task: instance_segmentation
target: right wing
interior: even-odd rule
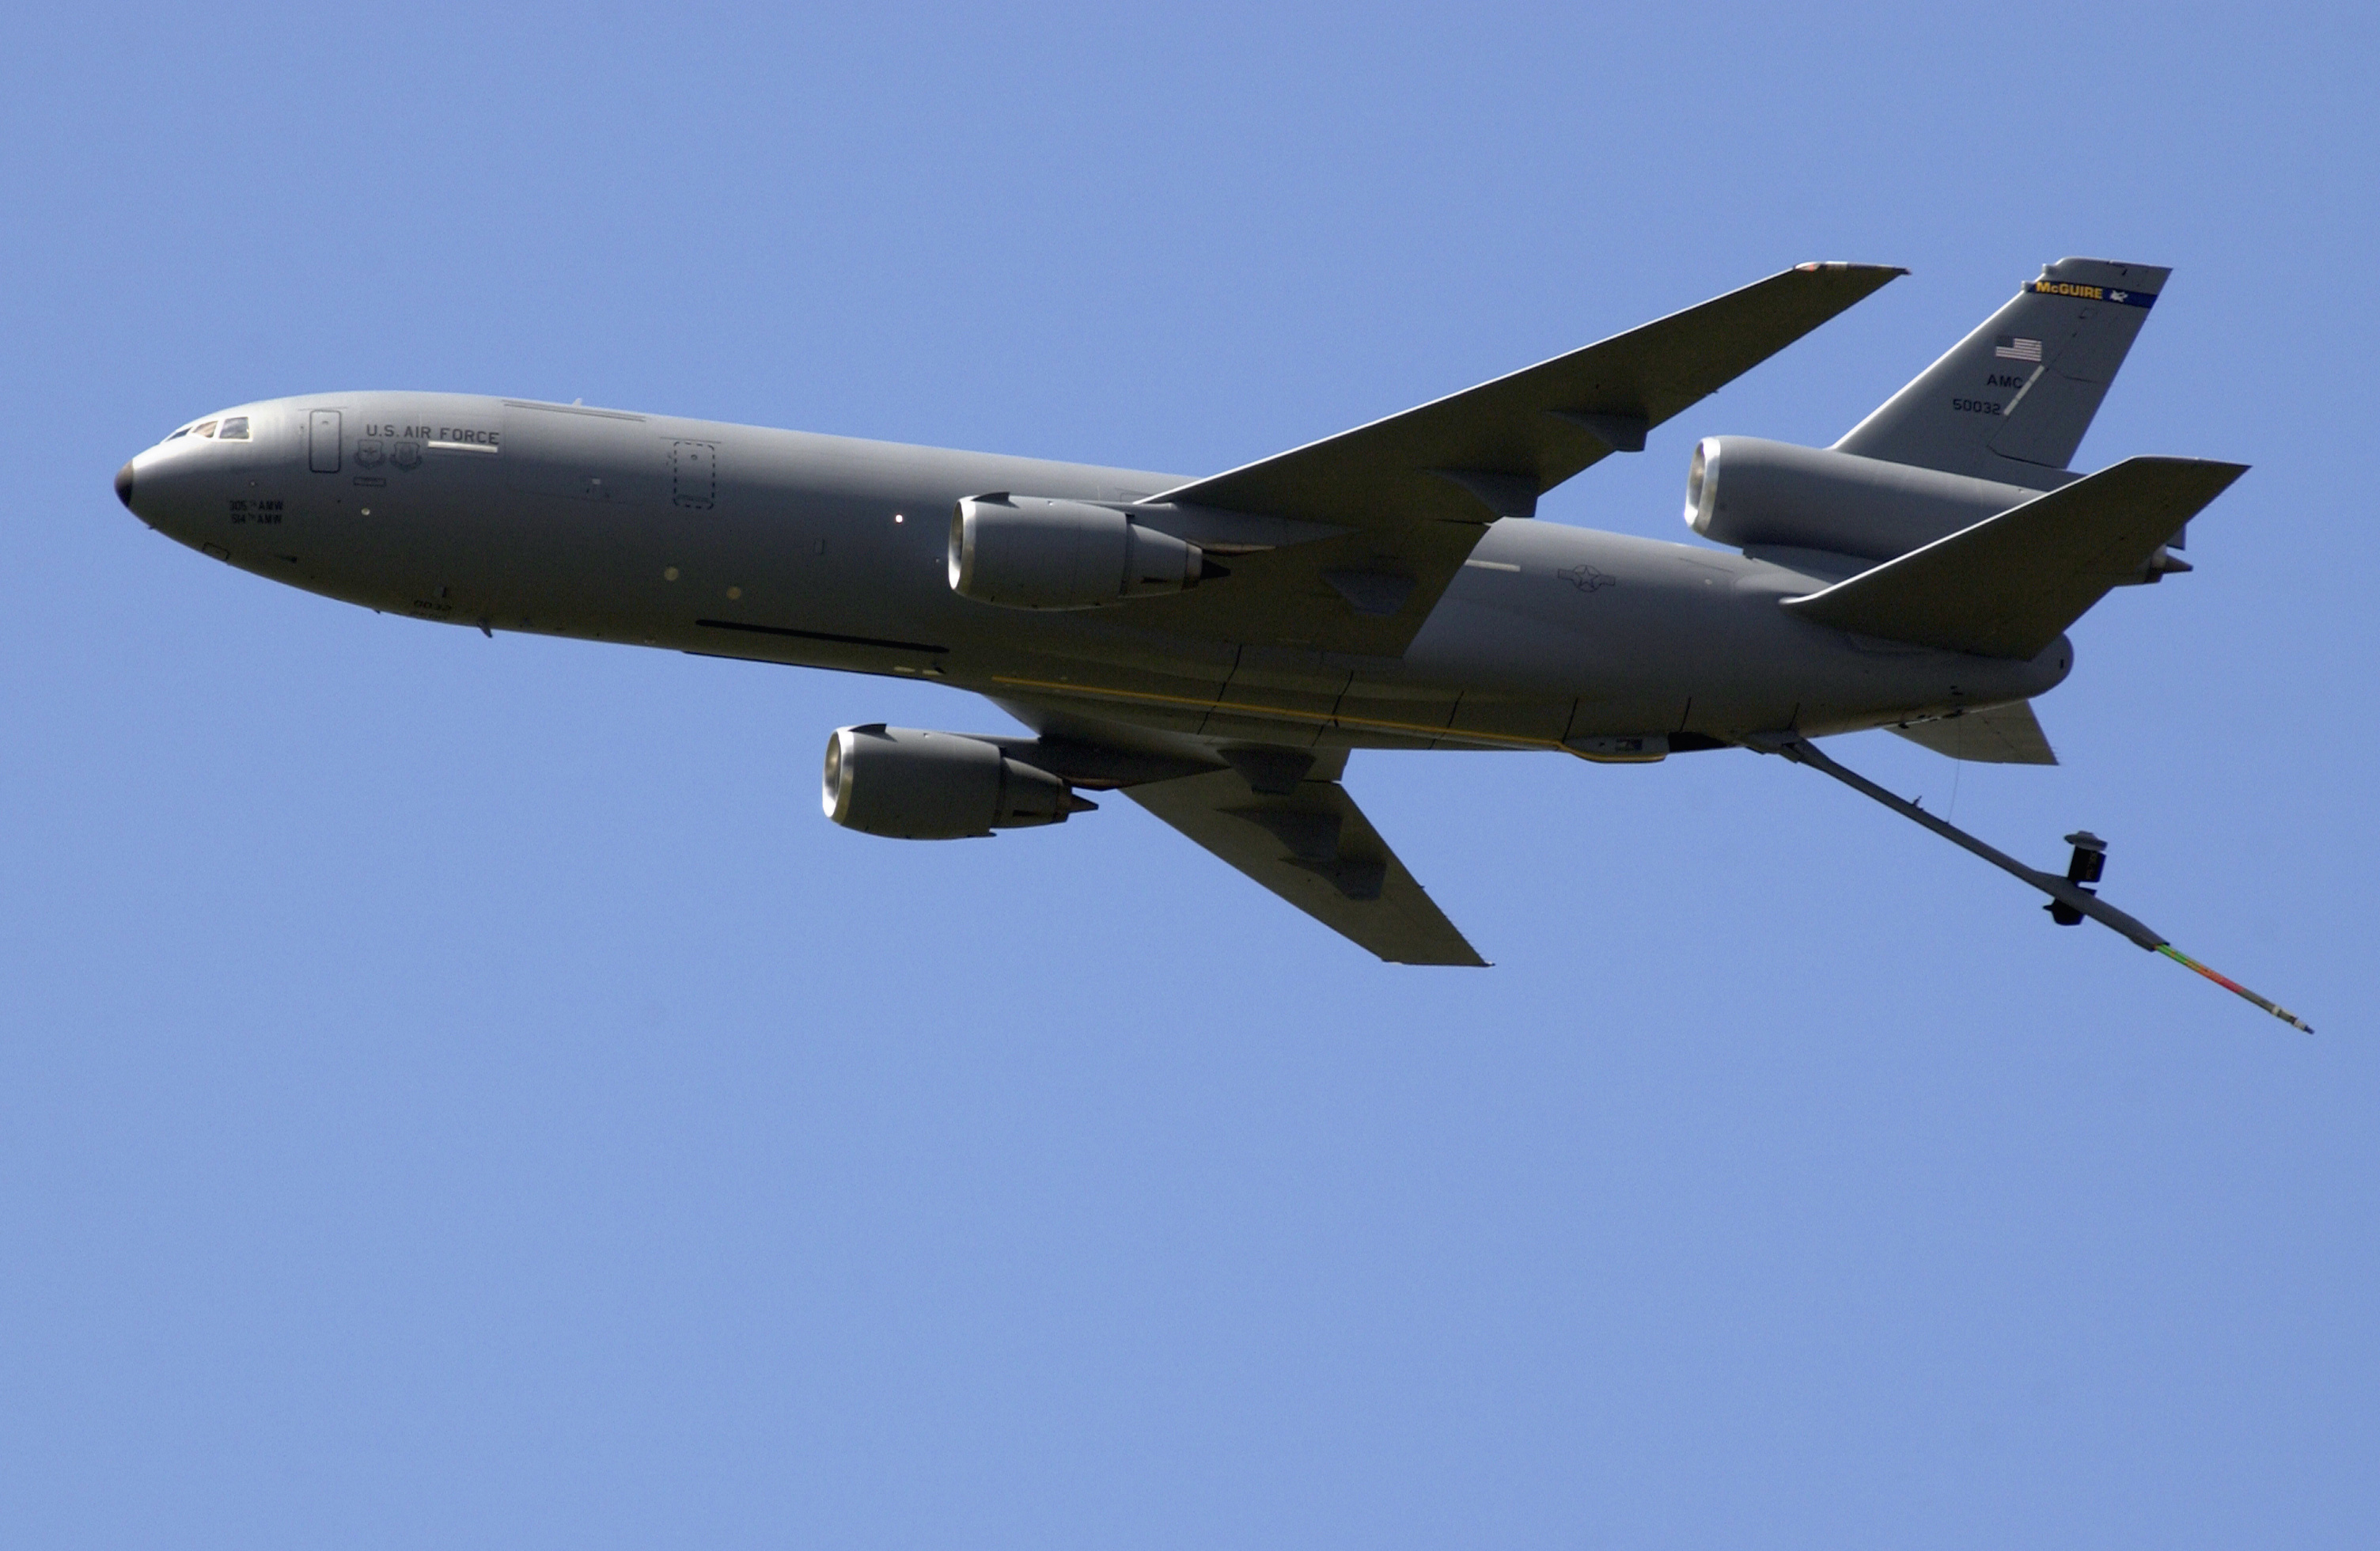
[[[1484,967],[1486,963],[1401,863],[1342,787],[1336,781],[1299,780],[1290,791],[1257,792],[1240,769],[1229,769],[1125,787],[1124,794],[1238,870],[1386,962]],[[1262,782],[1276,789],[1288,782]]]

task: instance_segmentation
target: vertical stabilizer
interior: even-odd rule
[[[2067,483],[2064,473],[2169,273],[2167,268],[2069,257],[2045,268],[2043,274],[1836,444],[1844,453],[2037,489]]]

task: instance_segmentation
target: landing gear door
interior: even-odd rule
[[[309,464],[310,471],[320,473],[337,473],[341,467],[342,412],[335,409],[318,409],[310,412],[309,422]]]

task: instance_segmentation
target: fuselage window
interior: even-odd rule
[[[217,440],[249,440],[249,419],[245,417],[235,417],[224,419],[217,433]]]

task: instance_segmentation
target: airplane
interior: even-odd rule
[[[1585,347],[1281,454],[1202,478],[921,447],[572,405],[430,393],[358,392],[254,401],[191,420],[124,465],[114,482],[122,503],[152,528],[236,568],[378,611],[438,622],[936,682],[989,697],[1032,735],[963,734],[876,724],[837,728],[825,749],[821,806],[833,822],[879,837],[946,840],[1066,822],[1115,791],[1381,961],[1452,966],[1486,963],[1373,828],[1341,781],[1354,749],[1535,749],[1617,763],[1744,747],[1828,772],[2041,889],[2060,925],[2095,918],[2305,1027],[2095,896],[2106,845],[2081,830],[2066,877],[2031,868],[1837,765],[1813,739],[1882,727],[1961,760],[2055,763],[2031,704],[2072,670],[2068,627],[2113,588],[2184,572],[2185,525],[2244,471],[2228,462],[2139,456],[2082,475],[2070,460],[2170,272],[2156,266],[2068,257],[2056,262],[1829,448],[1719,434],[1694,445],[1682,515],[1699,543],[1668,542],[1534,520],[1537,501],[1907,272],[1888,265],[1808,262]]]

